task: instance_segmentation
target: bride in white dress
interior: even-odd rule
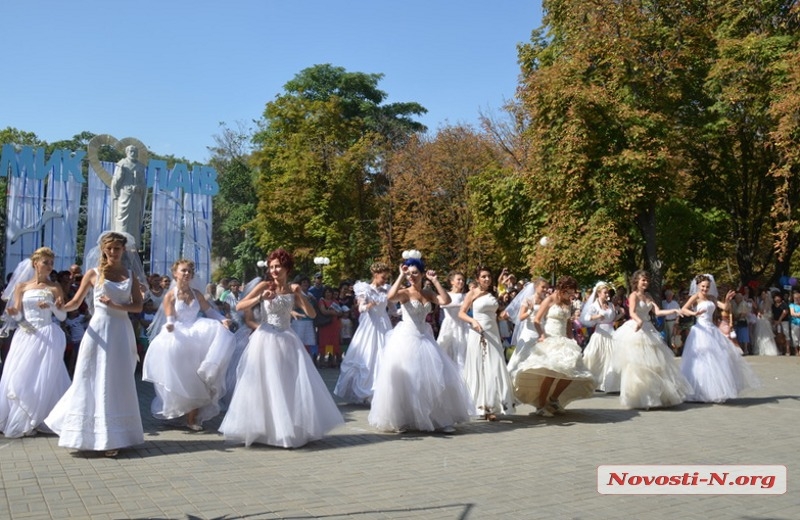
[[[402,321],[389,333],[375,384],[373,400],[368,420],[373,427],[383,431],[403,431],[408,430],[453,432],[455,424],[468,421],[474,409],[458,368],[436,343],[430,326],[425,320],[433,302],[443,305],[449,304],[449,297],[439,282],[434,271],[429,271],[424,275],[424,265],[419,258],[406,258],[400,269],[399,275],[388,293],[389,301],[401,302]],[[436,292],[422,288],[423,275],[432,280]],[[408,287],[402,288],[405,279],[410,283]]]
[[[773,300],[772,293],[767,289],[763,289],[757,303],[757,318],[754,326],[753,351],[753,355],[774,356],[778,356],[778,351],[771,320],[772,316],[772,306]]]
[[[583,353],[584,364],[593,375],[597,383],[597,389],[603,392],[620,392],[619,375],[613,365],[613,337],[614,331],[613,324],[619,316],[616,307],[609,301],[609,294],[610,286],[604,282],[598,282],[595,287],[590,297],[584,305],[581,314],[581,323],[588,327],[594,327],[594,331]]]
[[[687,401],[721,403],[738,396],[742,391],[760,386],[757,378],[734,344],[727,338],[713,322],[715,308],[728,309],[735,292],[731,291],[726,295],[725,304],[718,302],[716,285],[712,275],[698,275],[692,283],[691,295],[682,309],[683,314],[696,316],[697,322],[691,329],[684,345],[681,361],[681,371],[693,388],[693,392],[687,397]]]
[[[50,248],[43,247],[36,250],[29,260],[25,260],[17,269],[18,279],[12,279],[3,297],[11,296],[11,300],[6,308],[7,314],[20,323],[13,337],[0,382],[0,430],[7,439],[33,435],[40,429],[47,431],[43,421],[70,385],[70,380],[63,358],[66,345],[65,335],[60,326],[52,319],[53,314],[62,322],[67,314],[55,305],[62,303],[64,296],[60,285],[48,280],[53,268],[55,255]]]
[[[291,313],[297,299],[300,306],[309,317],[315,317],[314,308],[303,294],[299,284],[288,284],[288,275],[294,263],[290,253],[278,248],[268,256],[269,275],[236,305],[240,311],[260,304],[262,323],[251,335],[238,367],[238,380],[226,415],[219,428],[226,440],[246,444],[259,443],[285,448],[298,448],[312,441],[320,439],[329,431],[343,424],[344,420],[305,347],[290,325]]]
[[[591,397],[594,391],[595,383],[593,376],[584,366],[580,347],[572,337],[572,298],[578,288],[576,280],[569,276],[563,276],[557,281],[554,292],[543,301],[534,318],[534,324],[539,334],[539,341],[530,356],[519,365],[514,382],[517,398],[522,402],[533,405],[537,408],[536,415],[547,417],[565,413],[564,408],[573,400]]]
[[[620,374],[620,400],[623,407],[635,409],[645,409],[674,406],[683,403],[692,390],[688,382],[681,373],[673,352],[667,345],[650,320],[651,311],[658,316],[673,314],[680,314],[680,310],[660,310],[646,291],[649,285],[649,274],[641,269],[632,275],[632,290],[628,299],[631,318],[622,325],[614,334],[614,366]]]
[[[359,323],[340,366],[340,374],[333,393],[352,404],[369,404],[373,394],[373,386],[384,347],[386,334],[392,328],[387,309],[387,280],[390,271],[388,265],[382,262],[376,262],[371,265],[372,279],[371,283],[358,281],[354,286],[354,291],[360,312]]]
[[[510,376],[513,381],[521,363],[525,361],[533,352],[540,336],[534,325],[534,317],[547,295],[549,284],[545,279],[539,277],[525,287],[509,305],[506,310],[509,317],[516,325],[512,339],[514,350],[507,366]]]
[[[451,290],[447,292],[451,300],[449,304],[440,306],[445,315],[441,325],[437,339],[437,343],[457,366],[463,374],[467,348],[467,338],[469,330],[469,325],[458,317],[459,312],[465,296],[465,276],[459,271],[454,271],[447,275]]]
[[[98,267],[87,271],[78,290],[71,301],[63,307],[67,312],[78,308],[93,286],[94,312],[80,345],[72,384],[45,420],[46,425],[59,435],[59,446],[81,450],[104,451],[106,456],[115,456],[118,449],[144,442],[143,430],[134,376],[137,360],[136,342],[132,324],[128,314],[142,312],[142,291],[140,283],[127,266],[138,260],[133,239],[127,234],[116,232],[105,232],[99,238],[100,258]],[[126,246],[133,249],[126,252]]]
[[[162,305],[167,321],[149,345],[143,366],[142,379],[154,383],[156,395],[151,405],[151,414],[160,419],[174,419],[185,415],[188,429],[195,431],[202,431],[202,423],[218,415],[220,411],[219,399],[226,393],[225,378],[228,364],[235,349],[235,337],[228,329],[230,321],[217,311],[212,309],[199,290],[192,288],[190,284],[194,276],[194,262],[184,259],[175,262],[171,269],[176,285],[165,294]],[[206,318],[199,317],[199,311],[205,312]]]
[[[476,271],[478,286],[467,294],[459,312],[459,318],[470,325],[467,347],[467,354],[463,375],[474,404],[485,420],[497,421],[497,414],[506,414],[514,410],[515,400],[512,382],[505,362],[503,345],[500,336],[498,324],[498,314],[499,304],[497,299],[491,292],[493,283],[492,272],[486,267],[479,267]],[[467,315],[471,307],[472,316]]]

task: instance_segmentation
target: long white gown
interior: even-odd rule
[[[402,319],[388,335],[383,357],[375,384],[374,394],[368,421],[374,427],[383,431],[394,431],[407,429],[421,431],[432,431],[468,421],[474,412],[474,407],[461,375],[457,367],[435,342],[430,325],[424,320],[432,307],[417,300],[410,300],[401,305]]]
[[[534,350],[539,339],[539,335],[534,326],[533,320],[541,305],[533,303],[533,295],[528,301],[530,312],[528,318],[518,324],[519,332],[516,336],[516,339],[513,353],[508,363],[507,367],[512,381],[514,380],[522,362],[528,359]]]
[[[237,383],[226,415],[219,428],[226,440],[246,444],[258,443],[287,448],[297,448],[322,437],[331,430],[343,424],[344,420],[304,346],[290,325],[294,294],[279,294],[272,299],[263,301],[261,311],[261,325],[250,336],[249,343],[239,363]]]
[[[392,328],[387,309],[387,287],[377,288],[366,282],[357,282],[354,286],[354,293],[360,305],[375,304],[367,310],[361,312],[358,325],[340,367],[340,374],[333,393],[350,403],[364,404],[372,398],[374,381],[379,367],[379,363],[385,343],[385,335]]]
[[[441,306],[444,316],[437,339],[437,343],[456,365],[462,373],[466,364],[467,340],[470,325],[458,317],[461,305],[464,299],[464,293],[449,292],[451,299],[451,303],[447,305]]]
[[[180,417],[198,408],[197,421],[201,423],[218,415],[220,411],[219,399],[226,393],[226,373],[235,345],[234,334],[229,331],[217,320],[199,317],[200,305],[195,296],[189,304],[178,298],[176,286],[174,331],[170,332],[164,326],[149,345],[143,366],[142,379],[154,383],[156,395],[151,405],[151,413],[158,419],[172,419]]]
[[[121,282],[104,281],[94,289],[94,312],[80,345],[72,384],[45,420],[46,425],[59,435],[59,446],[80,450],[106,451],[135,445],[145,442],[134,376],[137,360],[137,352],[134,331],[127,312],[109,308],[99,300],[102,295],[106,295],[115,303],[124,304],[131,300],[132,275],[129,271],[127,279]]]
[[[566,336],[566,327],[571,326],[572,306],[552,305],[548,310],[544,327],[545,339],[538,342],[528,358],[519,365],[514,382],[517,399],[522,402],[537,406],[539,402],[542,382],[545,378],[551,377],[557,380],[567,379],[572,381],[559,396],[558,401],[562,408],[574,400],[591,397],[595,388],[595,382],[592,375],[583,364],[581,349],[574,340]],[[552,391],[557,382],[550,387]]]
[[[775,356],[779,355],[771,320],[769,318],[772,314],[772,303],[769,298],[764,301],[760,301],[759,306],[760,316],[756,320],[753,333],[752,350],[754,355]]]
[[[614,344],[613,340],[614,330],[613,325],[616,315],[616,309],[610,303],[605,310],[600,305],[598,301],[592,302],[592,308],[589,312],[590,315],[602,315],[602,318],[595,322],[595,329],[583,353],[583,361],[587,368],[594,376],[598,389],[604,392],[620,392],[619,374],[616,370],[613,363],[613,350]]]
[[[681,372],[694,389],[687,397],[687,401],[721,403],[729,399],[737,397],[742,391],[760,386],[758,379],[737,348],[714,324],[712,319],[716,306],[714,302],[706,300],[697,303],[697,311],[706,311],[697,316],[697,322],[691,329],[685,343],[681,359]]]
[[[498,301],[494,295],[488,293],[475,299],[472,303],[472,318],[479,322],[483,330],[483,335],[470,328],[468,337],[466,363],[463,374],[467,386],[478,414],[505,414],[514,411],[515,401],[512,381],[505,363],[504,350],[500,337],[497,319]],[[481,338],[485,344],[481,344]]]
[[[46,429],[42,423],[70,385],[70,380],[63,358],[66,345],[65,335],[61,328],[52,318],[53,314],[50,308],[40,309],[39,304],[42,300],[54,305],[53,293],[48,289],[29,289],[22,294],[22,314],[27,324],[18,327],[13,337],[0,382],[0,430],[7,439],[32,434],[36,428]]]
[[[626,321],[614,334],[614,367],[620,374],[620,401],[624,407],[634,409],[644,409],[675,406],[685,401],[687,396],[692,392],[691,386],[681,373],[673,352],[668,347],[650,320],[652,303],[640,300],[635,311],[644,324],[637,332],[636,323],[633,319]]]

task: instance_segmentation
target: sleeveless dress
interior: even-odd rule
[[[771,316],[771,306],[768,302],[764,302],[759,306],[760,314],[755,323],[754,328],[754,335],[752,347],[754,355],[775,356],[779,354],[771,322],[768,316]]]
[[[258,443],[287,448],[297,448],[322,437],[337,426],[344,424],[344,420],[304,346],[290,325],[294,294],[278,294],[273,299],[262,301],[261,324],[251,335],[238,367],[238,380],[227,413],[219,428],[226,440],[246,444]]]
[[[595,388],[595,382],[592,375],[583,364],[581,349],[575,341],[566,336],[566,327],[571,326],[572,306],[551,305],[547,312],[546,321],[544,325],[545,339],[538,342],[528,358],[519,365],[514,382],[517,399],[522,402],[537,406],[539,401],[542,381],[549,376],[557,380],[566,379],[572,381],[560,395],[558,401],[562,408],[574,400],[591,397]],[[551,389],[556,388],[554,383]]]
[[[650,320],[652,303],[640,300],[636,309],[631,309],[644,323],[637,332],[636,323],[632,318],[625,322],[614,334],[614,367],[620,374],[620,401],[625,408],[640,409],[675,406],[685,401],[687,396],[692,392],[691,386],[681,373],[673,352],[668,347]]]
[[[458,368],[441,349],[434,339],[430,325],[424,321],[432,305],[416,300],[410,300],[401,305],[402,319],[388,335],[374,389],[374,394],[368,421],[374,427],[383,431],[411,430],[428,431],[451,427],[455,424],[468,421],[474,410],[470,397]]]
[[[716,306],[714,302],[706,300],[697,302],[697,310],[706,311],[697,317],[697,321],[690,331],[685,343],[681,361],[681,372],[691,384],[693,391],[687,397],[687,401],[721,403],[729,399],[737,397],[742,391],[759,387],[760,383],[750,367],[741,355],[738,349],[714,324],[712,319]]]
[[[392,328],[387,309],[387,292],[385,287],[377,288],[366,282],[357,282],[354,286],[354,292],[361,306],[371,303],[377,304],[366,310],[361,312],[358,326],[340,366],[340,374],[333,393],[350,403],[363,404],[371,400],[373,393],[373,386],[384,347],[386,334]]]
[[[528,299],[528,303],[530,310],[530,314],[528,318],[520,322],[518,326],[519,332],[515,331],[514,350],[507,366],[512,382],[513,381],[519,369],[520,364],[529,358],[535,348],[539,338],[539,335],[534,326],[533,320],[541,305],[533,302],[533,297]]]
[[[483,335],[470,328],[468,336],[466,361],[463,374],[467,386],[478,414],[505,414],[514,410],[515,401],[513,385],[505,363],[504,350],[500,337],[497,319],[498,301],[492,294],[487,293],[475,299],[472,304],[472,318],[479,322],[483,330]],[[485,345],[480,344],[483,338]]]
[[[72,384],[44,422],[59,436],[58,446],[80,450],[106,451],[136,445],[144,442],[143,430],[134,376],[137,360],[137,351],[133,328],[127,312],[110,308],[100,301],[101,295],[107,295],[114,303],[123,304],[131,301],[132,275],[129,271],[127,280],[120,282],[105,280],[94,289],[94,312],[80,345]]]
[[[620,387],[619,373],[614,369],[613,358],[613,339],[614,331],[613,324],[615,320],[616,310],[610,302],[607,309],[603,310],[599,303],[595,301],[591,310],[589,311],[592,316],[602,314],[602,318],[594,322],[595,329],[583,353],[583,361],[587,368],[593,375],[599,390],[605,392],[620,392]]]
[[[219,399],[226,393],[226,371],[234,350],[234,335],[217,320],[199,317],[200,305],[195,295],[189,304],[177,298],[177,286],[174,290],[176,319],[173,332],[169,332],[164,325],[148,348],[143,366],[142,379],[154,383],[156,395],[151,405],[151,413],[158,419],[172,419],[180,417],[198,408],[197,421],[201,423],[218,415],[220,411]]]
[[[0,430],[7,439],[32,434],[37,429],[47,430],[43,422],[70,385],[70,380],[63,358],[66,345],[65,335],[59,325],[52,320],[52,309],[37,306],[42,300],[54,305],[53,293],[48,289],[29,289],[22,294],[22,311],[26,324],[18,327],[13,337],[0,382]]]
[[[459,293],[449,292],[451,299],[451,303],[440,308],[444,311],[444,316],[437,339],[437,343],[456,365],[462,373],[464,369],[467,349],[467,338],[469,330],[469,324],[457,317],[464,299],[464,293]]]

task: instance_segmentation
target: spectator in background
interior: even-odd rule
[[[674,315],[668,315],[664,317],[664,335],[668,346],[674,350],[673,338],[679,331],[677,326],[679,318]],[[678,310],[682,307],[674,297],[674,292],[670,289],[666,289],[664,292],[664,298],[661,303],[662,310]]]
[[[336,366],[341,359],[341,318],[343,314],[341,308],[334,298],[334,293],[332,288],[326,286],[323,291],[322,296],[318,301],[318,311],[323,314],[331,318],[330,322],[319,327],[318,330],[318,344],[320,351],[320,355],[325,355],[325,361],[328,366]]]
[[[318,301],[323,297],[323,292],[324,290],[322,274],[321,272],[314,273],[313,285],[309,288],[308,293],[312,296]]]

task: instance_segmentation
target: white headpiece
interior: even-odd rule
[[[142,264],[138,254],[135,240],[129,233],[109,230],[100,234],[96,244],[86,255],[86,264],[83,270],[88,270],[99,266],[101,255],[101,245],[104,238],[110,233],[115,233],[126,237],[125,251],[123,258],[123,265],[132,271],[133,275],[138,279],[140,283],[147,287],[147,282]]]
[[[402,258],[405,260],[412,258],[416,259],[418,260],[422,258],[422,254],[420,251],[416,250],[407,250],[402,252]]]
[[[597,292],[600,287],[608,286],[609,284],[604,281],[597,281],[590,296],[584,304],[581,311],[580,320],[583,325],[589,327],[594,326],[596,323],[590,319],[592,308],[596,300]]]
[[[709,289],[708,294],[716,298],[719,297],[717,288],[714,277],[713,275],[707,273],[699,276],[704,276],[708,278],[709,282]],[[698,293],[698,287],[697,276],[692,281],[690,285],[690,290],[689,294],[692,295]]]

